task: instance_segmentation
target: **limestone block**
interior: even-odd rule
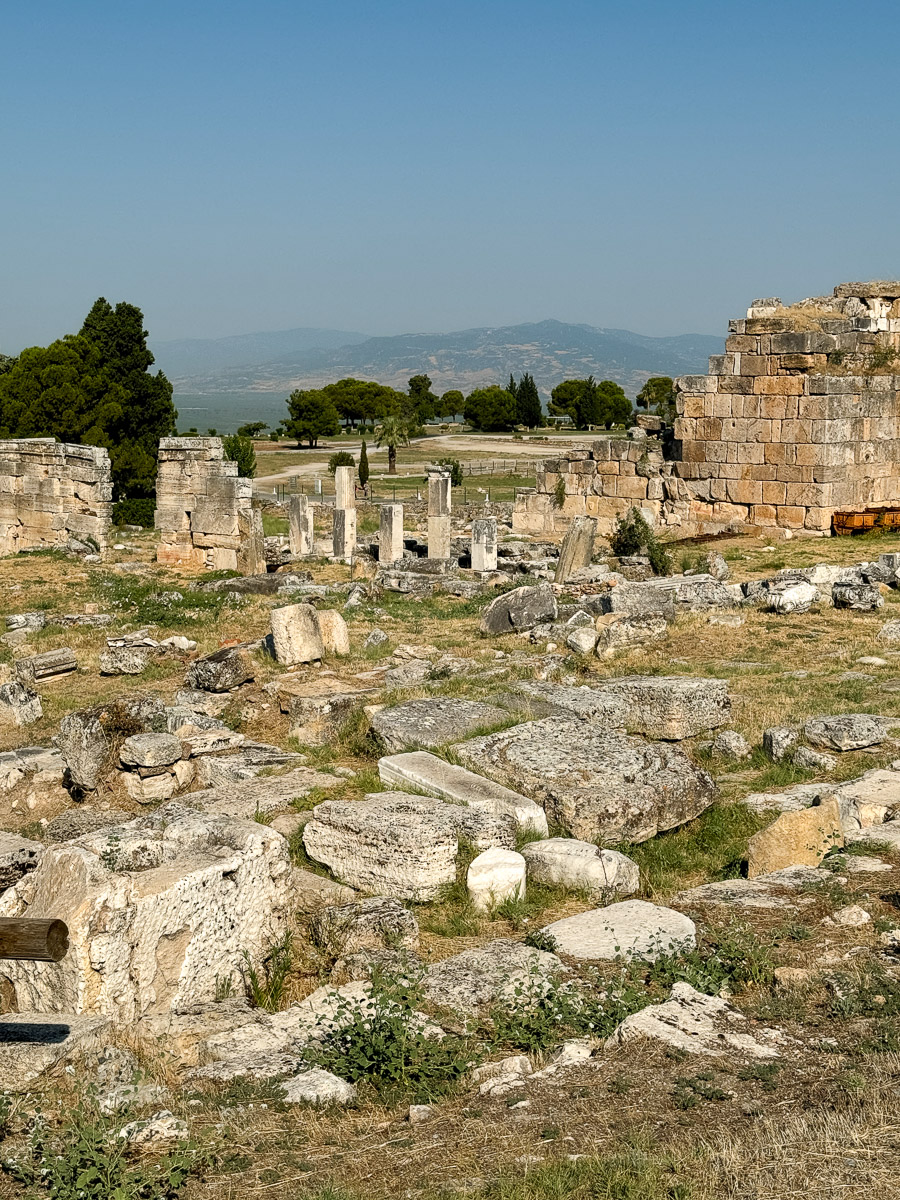
[[[451,519],[449,514],[427,515],[427,535],[428,557],[432,559],[447,559],[451,557]]]
[[[569,838],[558,837],[527,843],[521,850],[527,864],[528,878],[540,883],[588,892],[596,896],[627,896],[637,891],[639,886],[639,870],[637,864],[623,854],[613,850],[600,848],[596,844]]]
[[[526,885],[526,861],[522,855],[513,850],[493,847],[476,856],[471,862],[467,872],[466,882],[469,898],[476,911],[492,912],[506,900],[524,900]]]
[[[506,722],[510,718],[507,710],[480,702],[451,697],[434,697],[426,699],[409,701],[379,710],[371,718],[372,731],[391,754],[419,747],[432,748],[459,741],[480,729],[495,727]]]
[[[335,509],[333,516],[332,552],[334,558],[340,561],[349,561],[355,553],[357,536],[356,513],[355,507],[346,509]]]
[[[574,517],[562,546],[554,578],[556,583],[566,583],[573,572],[590,565],[592,559],[597,526],[595,518],[588,516]]]
[[[313,510],[306,495],[298,494],[291,496],[289,502],[289,542],[291,553],[296,556],[306,556],[312,553],[314,545]]]
[[[254,672],[252,660],[246,646],[238,645],[223,648],[192,663],[185,676],[186,687],[207,692],[221,693],[229,691],[253,678]]]
[[[696,944],[696,930],[693,922],[683,914],[672,909],[639,900],[628,900],[559,920],[545,927],[541,932],[554,940],[559,953],[584,961],[606,961],[639,959],[652,962],[662,955],[693,949]]]
[[[860,749],[879,744],[885,740],[888,729],[897,724],[892,720],[866,714],[839,714],[841,715],[817,717],[805,723],[804,734],[808,742],[815,747],[830,750],[844,751]]]
[[[337,610],[318,610],[317,615],[320,633],[324,650],[325,656],[347,656],[350,652],[350,639],[348,626],[342,615]]]
[[[622,699],[626,705],[625,722],[628,729],[650,738],[677,741],[719,728],[727,722],[732,712],[727,681],[676,676],[628,676],[604,682],[601,688],[593,689]]]
[[[42,718],[43,714],[42,702],[38,693],[20,681],[14,681],[0,685],[0,725],[11,724],[20,727],[30,724]]]
[[[476,571],[493,571],[497,569],[497,525],[496,518],[484,518],[473,521],[472,526],[471,559],[472,569]]]
[[[668,631],[668,623],[664,615],[657,613],[642,615],[631,615],[624,612],[599,616],[596,623],[597,639],[595,650],[598,657],[608,658],[627,650],[659,640],[665,637]]]
[[[383,504],[380,509],[379,556],[379,563],[384,564],[394,563],[402,559],[404,549],[403,526],[403,504]]]
[[[451,512],[451,477],[448,471],[441,469],[428,468],[428,507],[427,512],[429,517],[449,517]]]
[[[563,974],[563,964],[555,954],[535,949],[516,941],[500,939],[468,950],[430,966],[423,981],[426,995],[430,1002],[466,1015],[484,1013],[498,1003],[506,1001],[515,1003],[522,992],[546,989],[553,978]]]
[[[69,925],[70,950],[60,964],[3,962],[0,967],[21,1008],[32,1007],[40,1011],[105,1014],[130,1025],[145,1014],[164,1013],[216,997],[217,980],[241,974],[245,951],[256,964],[285,927],[290,911],[290,863],[284,838],[257,822],[207,816],[172,804],[128,823],[46,848],[38,867],[0,898],[0,911],[4,916],[61,918]]]
[[[321,659],[326,654],[316,610],[310,604],[295,604],[272,610],[270,620],[276,660],[283,665],[290,666]]]
[[[837,798],[832,796],[816,806],[793,812],[784,812],[769,826],[751,837],[748,844],[748,879],[793,866],[818,866],[827,852],[844,844],[840,806]]]
[[[483,612],[480,625],[482,634],[493,635],[529,629],[540,623],[555,620],[557,615],[557,601],[552,587],[547,585],[521,587],[500,596],[491,602]]]
[[[355,488],[356,470],[355,466],[343,465],[337,467],[335,471],[335,510],[341,510],[355,509]]]

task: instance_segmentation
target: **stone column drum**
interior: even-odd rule
[[[449,559],[451,551],[451,477],[448,471],[428,468],[428,511],[427,526],[428,558]]]
[[[313,511],[305,494],[291,495],[289,506],[289,540],[291,554],[295,556],[306,556],[312,553],[314,544]]]
[[[473,521],[472,526],[471,561],[472,569],[476,571],[495,571],[497,567],[497,525],[496,518],[484,518]]]
[[[394,563],[403,557],[404,544],[403,539],[403,504],[385,504],[380,507],[379,564],[386,564]]]

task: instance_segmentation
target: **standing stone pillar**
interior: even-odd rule
[[[381,506],[380,513],[379,564],[388,564],[396,562],[403,557],[404,544],[403,539],[403,504],[386,504]]]
[[[428,507],[427,528],[428,558],[446,559],[450,557],[451,549],[451,474],[443,469],[428,469]]]
[[[596,518],[588,516],[574,516],[562,545],[559,559],[553,582],[565,584],[573,572],[590,565],[592,559],[596,532]]]
[[[349,563],[355,552],[356,544],[356,517],[354,481],[355,475],[355,466],[338,466],[335,473],[335,503],[333,533],[333,558]]]
[[[308,556],[314,551],[313,510],[305,494],[297,494],[291,496],[289,504],[289,537],[291,554],[295,556]]]
[[[237,556],[239,572],[243,575],[258,575],[267,573],[264,532],[261,509],[255,505],[238,512],[238,525],[240,540],[240,546]]]
[[[495,571],[497,567],[497,522],[495,517],[473,520],[472,527],[471,560],[472,569],[476,571]]]

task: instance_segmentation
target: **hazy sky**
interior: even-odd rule
[[[629,0],[433,0],[365,2],[138,0],[6,0],[0,19],[0,350],[10,352],[75,330],[97,295],[141,305],[154,339],[216,335],[308,325],[381,333],[448,329],[553,318],[657,333],[718,332],[758,294],[797,299],[849,279],[899,276],[897,79],[900,9],[894,0],[872,0],[864,6],[831,0]]]

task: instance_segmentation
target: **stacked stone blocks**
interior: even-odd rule
[[[7,554],[38,547],[64,547],[72,539],[95,544],[100,552],[108,547],[112,514],[112,488],[110,460],[106,448],[60,443],[48,438],[0,440],[0,553]]]

